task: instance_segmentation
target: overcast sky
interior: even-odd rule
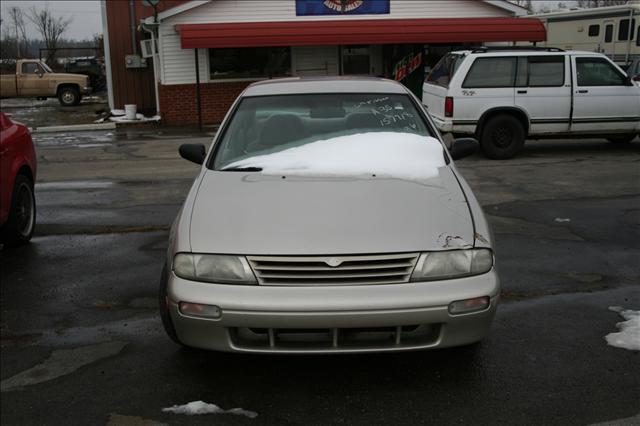
[[[83,39],[92,38],[93,34],[102,33],[102,27],[99,0],[1,0],[1,12],[3,20],[3,27],[7,22],[7,11],[10,7],[17,6],[26,11],[35,6],[38,10],[48,6],[55,16],[62,16],[74,18],[63,37],[73,39]],[[31,23],[27,21],[29,34],[30,38],[40,38]]]

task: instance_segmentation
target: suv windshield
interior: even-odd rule
[[[232,117],[216,151],[213,166],[214,170],[220,170],[231,163],[259,155],[269,154],[323,140],[362,133],[377,132],[403,133],[424,136],[433,136],[411,99],[408,95],[382,94],[305,94],[252,97],[244,98]]]
[[[438,62],[430,73],[426,78],[426,82],[442,86],[447,87],[465,56],[458,54],[447,54]]]

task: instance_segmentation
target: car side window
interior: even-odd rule
[[[495,88],[514,87],[516,70],[516,57],[491,57],[489,58],[477,58],[472,65],[463,83],[462,88]]]
[[[578,86],[626,86],[626,77],[616,69],[613,65],[603,58],[576,58],[576,66],[577,82]]]
[[[32,62],[27,62],[29,63],[23,63],[22,66],[22,74],[37,74],[42,73],[42,71],[40,67],[36,63]]]
[[[529,79],[528,87],[558,87],[564,85],[565,75],[565,56],[533,56],[528,58]]]

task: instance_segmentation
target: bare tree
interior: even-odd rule
[[[579,7],[584,8],[593,8],[611,6],[628,4],[628,0],[578,0],[577,2]]]
[[[14,40],[16,47],[16,51],[15,53],[17,58],[26,57],[27,41],[26,28],[23,10],[16,6],[14,6],[8,9],[8,14],[11,26],[11,35]]]
[[[50,10],[46,8],[39,10],[34,7],[32,7],[28,16],[29,20],[33,23],[40,34],[47,50],[47,55],[46,62],[52,65],[54,60],[59,41],[62,35],[67,29],[72,20],[71,18],[55,17]]]

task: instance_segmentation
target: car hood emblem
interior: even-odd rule
[[[337,258],[330,258],[325,261],[325,262],[328,266],[335,267],[337,267],[341,265],[343,261]]]

